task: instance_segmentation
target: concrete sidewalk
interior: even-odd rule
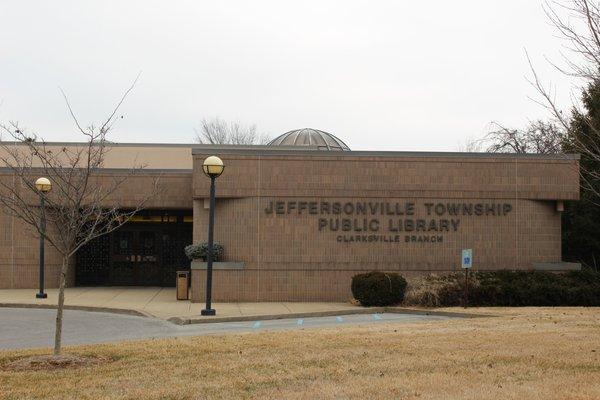
[[[127,313],[150,316],[162,319],[187,320],[199,318],[203,303],[192,303],[188,301],[176,301],[175,288],[145,287],[76,287],[66,289],[65,296],[65,305],[71,308],[80,309],[89,309]],[[216,317],[202,317],[203,320],[242,319],[264,316],[278,316],[282,318],[292,315],[318,313],[356,312],[359,308],[348,303],[342,303],[310,302],[306,303],[286,302],[272,302],[268,303],[213,303],[213,307],[217,312]],[[58,289],[47,289],[48,299],[35,299],[36,289],[0,289],[0,306],[15,305],[37,307],[56,307]]]

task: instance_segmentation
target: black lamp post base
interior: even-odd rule
[[[45,293],[37,293],[36,296],[36,298],[40,299],[44,299],[47,298],[47,294]]]
[[[202,309],[201,311],[201,315],[204,316],[215,316],[216,314],[216,310],[214,309]]]

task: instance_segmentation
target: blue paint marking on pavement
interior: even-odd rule
[[[303,325],[304,321],[303,319],[298,319],[297,321],[297,325],[299,326]]]
[[[339,323],[343,322],[343,318],[341,316],[337,316],[336,318],[337,322],[341,322]]]
[[[382,319],[381,315],[380,315],[376,313],[377,314],[373,314],[373,319],[376,320],[382,320]]]
[[[253,325],[254,330],[255,329],[260,328],[261,324],[261,322],[260,321],[256,321]]]

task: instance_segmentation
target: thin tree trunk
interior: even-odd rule
[[[63,256],[60,277],[59,290],[57,310],[56,321],[55,337],[54,350],[54,355],[60,355],[61,351],[62,337],[63,316],[64,300],[64,295],[68,265],[68,257]]]

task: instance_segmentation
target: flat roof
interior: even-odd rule
[[[172,158],[159,156],[158,149],[169,149],[173,156],[183,156],[190,153],[184,151],[191,148],[191,154],[205,154],[209,152],[219,151],[223,154],[248,154],[265,156],[274,155],[295,155],[349,157],[354,156],[401,157],[449,157],[472,158],[529,158],[552,159],[580,159],[580,155],[571,153],[561,154],[513,153],[456,152],[406,151],[363,151],[359,150],[343,151],[327,151],[314,146],[279,146],[257,145],[216,145],[192,143],[130,143],[108,142],[107,146],[124,149],[153,149],[148,153],[135,152],[130,154],[143,158],[148,158],[150,168],[179,168],[192,169],[192,159],[186,160],[178,157]],[[88,144],[84,142],[46,142],[46,146],[83,146]],[[121,151],[114,161],[121,161],[129,155],[126,151]],[[10,144],[21,145],[21,142],[7,142],[1,142],[1,144]]]
[[[193,158],[191,154],[191,148],[195,145],[191,144],[154,144],[132,143],[112,143],[107,143],[107,150],[105,154],[104,168],[109,169],[116,169],[131,168],[135,165],[143,165],[145,169],[170,171],[179,170],[192,170],[193,166]],[[72,148],[82,148],[88,145],[88,143],[82,142],[45,142],[44,145],[51,148],[61,147]],[[4,152],[6,147],[17,146],[25,146],[21,142],[0,142],[5,148],[0,147],[0,153]]]
[[[337,157],[360,156],[395,157],[444,157],[479,158],[483,157],[490,158],[530,158],[553,159],[579,159],[581,155],[568,153],[564,154],[511,153],[456,152],[405,151],[358,151],[354,150],[348,151],[332,151],[324,150],[315,146],[278,146],[256,145],[205,145],[197,144],[192,147],[192,154],[205,154],[208,152],[218,151],[224,154],[249,154],[258,155],[299,155],[322,156],[333,156]]]

